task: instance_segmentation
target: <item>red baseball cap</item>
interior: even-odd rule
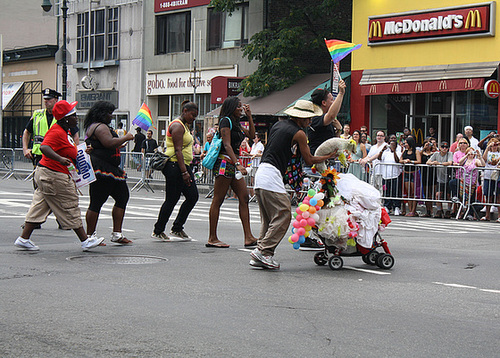
[[[75,108],[78,102],[77,101],[70,103],[69,103],[65,100],[61,100],[55,104],[52,110],[52,112],[57,121],[63,118],[73,114],[77,112]]]

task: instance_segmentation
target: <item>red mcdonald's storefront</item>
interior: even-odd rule
[[[360,50],[353,52],[351,79],[351,128],[358,128],[362,125],[368,125],[372,132],[382,129],[390,134],[400,132],[407,127],[419,136],[418,141],[427,136],[431,127],[437,131],[438,141],[453,141],[456,133],[462,132],[465,125],[473,125],[475,138],[483,137],[491,130],[497,130],[500,125],[498,98],[490,98],[485,93],[485,85],[489,79],[498,80],[500,59],[500,42],[495,35],[497,12],[495,1],[473,5],[463,1],[456,1],[457,5],[449,8],[448,2],[423,0],[411,6],[394,0],[367,5],[363,0],[353,0],[353,42],[364,44]],[[420,10],[412,10],[418,5]]]

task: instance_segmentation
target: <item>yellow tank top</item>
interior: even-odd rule
[[[172,121],[169,126],[167,130],[165,141],[166,150],[165,153],[167,156],[171,156],[171,161],[176,162],[178,161],[177,157],[174,155],[175,153],[173,141],[172,136],[170,132],[170,127],[173,123],[177,122],[184,126],[185,131],[183,135],[182,152],[184,158],[184,162],[187,166],[192,162],[193,158],[193,152],[192,148],[193,144],[193,137],[190,132],[188,127],[179,119],[175,119],[177,120]]]

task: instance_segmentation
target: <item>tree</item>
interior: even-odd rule
[[[329,72],[331,60],[324,44],[324,38],[332,38],[350,41],[351,35],[351,23],[352,1],[346,0],[277,0],[271,1],[263,0],[268,14],[268,24],[266,28],[252,36],[248,45],[243,47],[243,55],[250,61],[255,60],[259,61],[258,69],[241,82],[245,96],[263,96],[273,91],[280,90],[288,87],[307,74]],[[239,0],[212,0],[211,4],[218,11],[232,12],[237,7]],[[345,59],[342,64],[343,69],[351,66]]]

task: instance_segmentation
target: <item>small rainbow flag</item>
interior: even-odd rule
[[[358,49],[362,46],[361,44],[357,45],[356,44],[334,39],[330,40],[325,39],[325,43],[331,56],[334,63],[338,63],[351,52]]]
[[[143,103],[132,123],[145,130],[148,130],[150,126],[151,127],[153,123],[150,109],[148,107],[145,103]]]

